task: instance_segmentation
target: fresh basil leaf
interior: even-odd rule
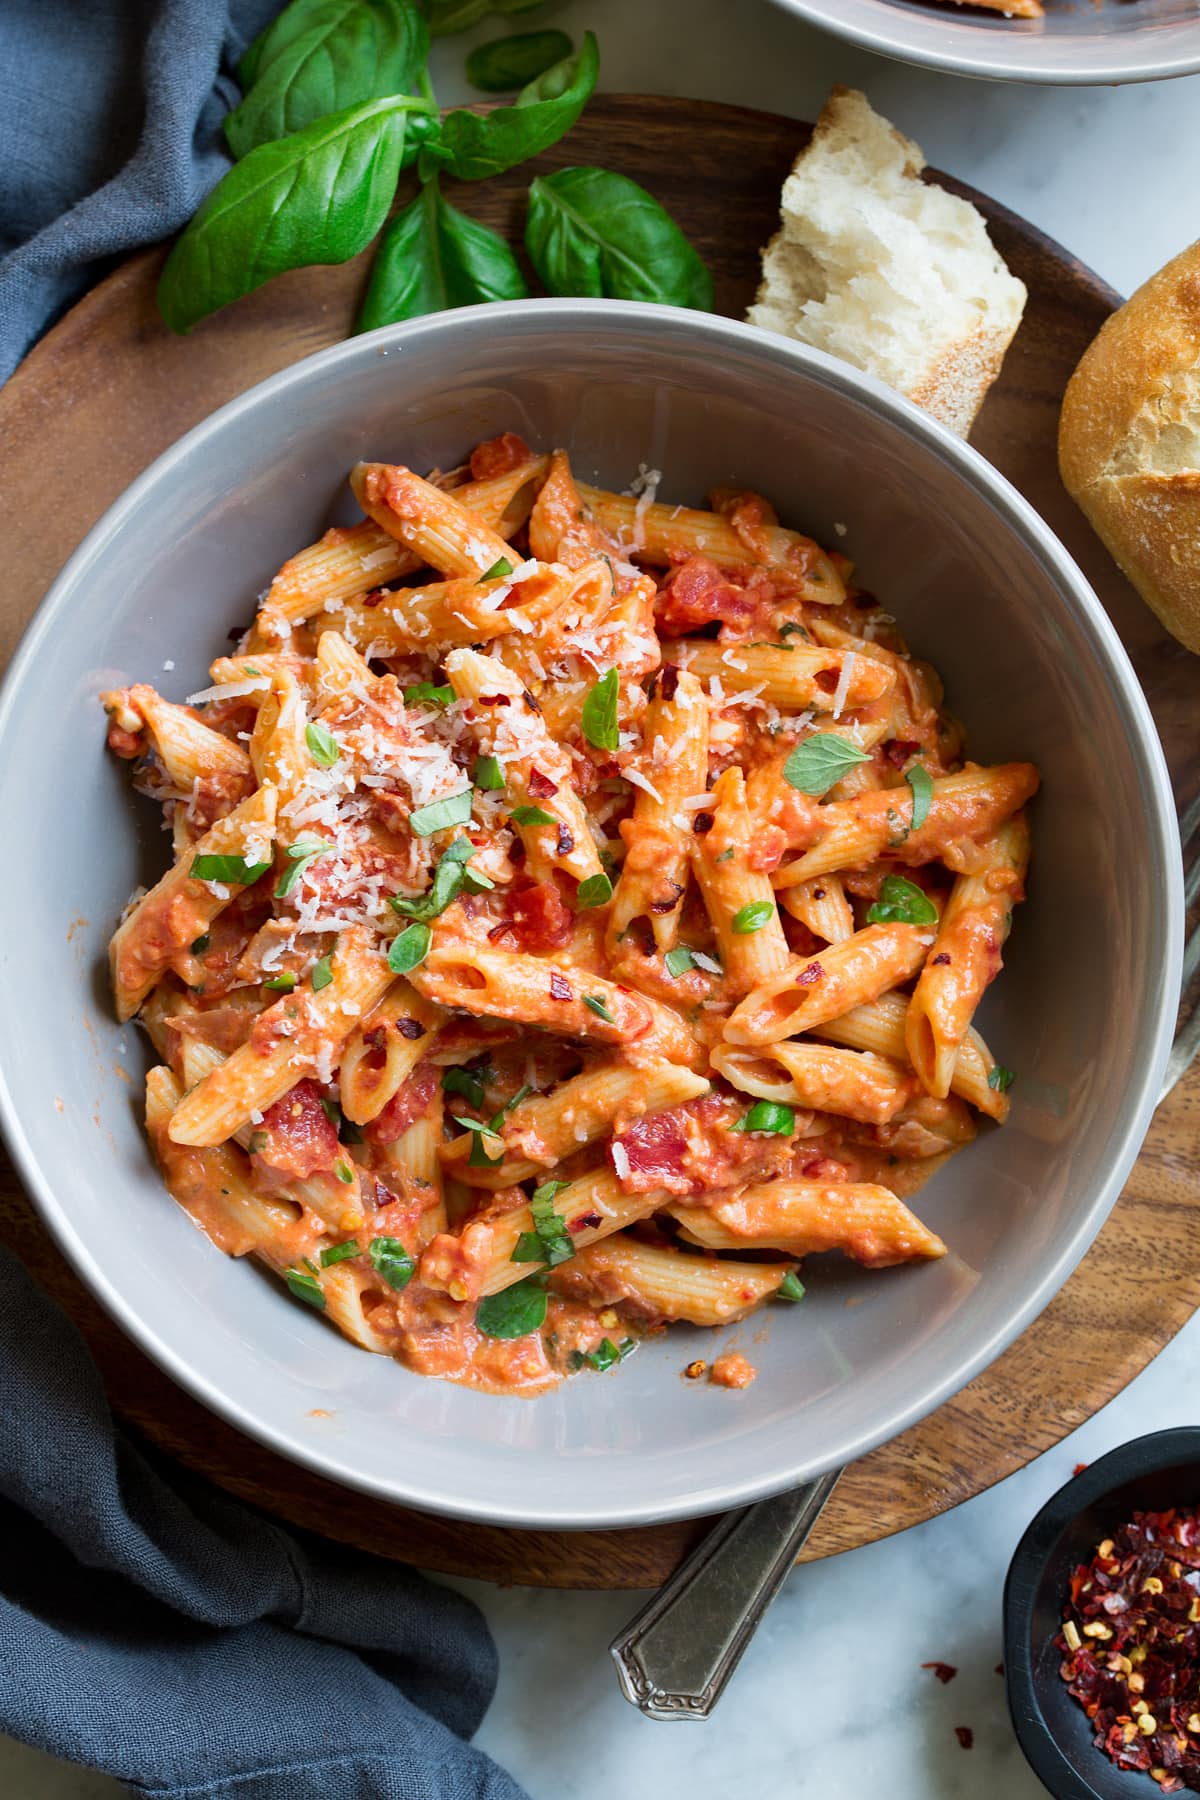
[[[692,952],[688,947],[680,945],[673,948],[667,952],[664,960],[668,974],[673,978],[677,978],[682,974],[690,971],[696,966]]]
[[[578,53],[553,66],[521,92],[515,104],[482,114],[457,109],[445,115],[436,149],[450,174],[464,180],[477,180],[496,175],[550,147],[574,125],[596,85],[599,68],[599,54],[595,36],[589,30]]]
[[[935,924],[939,916],[937,908],[921,888],[901,875],[891,874],[886,876],[881,884],[878,900],[867,910],[866,919],[868,924],[901,922],[914,925]]]
[[[1006,1092],[1011,1086],[1015,1079],[1015,1071],[1002,1065],[997,1064],[988,1072],[987,1083],[990,1089],[1002,1093]]]
[[[592,995],[583,995],[583,1002],[593,1013],[606,1022],[612,1024],[616,1023],[614,1016],[603,999]]]
[[[376,1272],[396,1291],[402,1291],[415,1274],[416,1264],[399,1239],[388,1236],[378,1236],[373,1238],[368,1248],[369,1259]]]
[[[323,768],[331,767],[340,759],[340,751],[336,741],[327,727],[319,722],[313,722],[307,725],[305,735],[307,747],[314,763]]]
[[[432,940],[432,934],[429,925],[423,922],[414,922],[401,931],[392,941],[388,955],[389,968],[394,974],[403,975],[416,968],[427,956]]]
[[[257,79],[265,74],[272,61],[325,16],[342,14],[358,0],[292,0],[253,41],[238,64],[237,77],[243,92],[247,92]]]
[[[795,1120],[793,1107],[760,1099],[739,1121],[729,1128],[734,1131],[751,1133],[757,1132],[781,1135],[792,1135],[795,1129]]]
[[[289,1268],[284,1271],[286,1283],[293,1296],[305,1302],[319,1311],[324,1311],[326,1306],[326,1297],[319,1281],[314,1275],[302,1270]]]
[[[603,905],[612,899],[613,885],[608,875],[602,872],[586,878],[579,884],[576,894],[577,908],[585,910]]]
[[[415,809],[410,816],[409,827],[413,834],[419,836],[430,836],[442,830],[467,823],[471,819],[472,803],[472,790],[469,786],[456,794]]]
[[[158,285],[158,309],[170,330],[186,334],[200,319],[252,291],[276,275],[301,265],[343,263],[364,249],[384,223],[395,190],[404,143],[404,112],[417,103],[402,96],[389,96],[331,115],[280,141],[261,145],[230,170],[206,199],[172,249]]]
[[[264,979],[261,985],[266,989],[286,993],[291,992],[295,989],[297,982],[296,974],[292,971],[283,971],[278,974]]]
[[[270,862],[248,862],[244,857],[235,855],[203,854],[194,857],[188,872],[190,877],[194,879],[246,886],[253,884],[271,867]]]
[[[483,92],[500,93],[514,91],[533,81],[572,54],[571,38],[561,29],[548,29],[495,39],[475,47],[466,57],[465,72],[468,83]]]
[[[434,37],[462,33],[487,17],[494,14],[510,16],[536,9],[545,4],[545,0],[426,0],[431,32]]]
[[[342,1116],[340,1106],[337,1101],[323,1095],[319,1097],[319,1102],[324,1113],[336,1129],[340,1124]]]
[[[477,585],[496,579],[503,579],[512,575],[514,571],[513,566],[507,557],[501,556],[478,579]]]
[[[499,235],[448,204],[434,179],[427,181],[418,196],[391,220],[381,240],[356,328],[360,332],[434,312],[493,301],[528,297],[529,290],[513,250]]]
[[[347,1185],[352,1184],[354,1179],[353,1169],[347,1162],[337,1162],[334,1167],[335,1174],[340,1181]]]
[[[464,1067],[452,1067],[445,1070],[441,1079],[442,1092],[462,1094],[473,1108],[481,1109],[484,1103],[486,1084],[494,1078],[494,1072],[487,1064],[475,1069]]]
[[[611,1339],[605,1337],[595,1351],[586,1354],[586,1361],[599,1371],[604,1371],[621,1361],[621,1352]]]
[[[787,622],[779,628],[779,636],[781,641],[785,640],[790,635],[798,635],[806,641],[811,641],[810,633],[802,623],[796,622]]]
[[[777,913],[776,905],[772,902],[761,901],[748,903],[736,911],[731,922],[731,928],[734,933],[740,935],[747,935],[755,933],[764,928]]]
[[[554,1208],[554,1194],[568,1183],[548,1183],[536,1190],[530,1202],[533,1230],[522,1233],[511,1255],[513,1262],[542,1261],[549,1267],[555,1267],[575,1256],[575,1247],[565,1220]]]
[[[274,891],[274,898],[286,898],[310,862],[331,851],[334,847],[329,841],[322,839],[300,840],[286,849],[285,854],[288,864]]]
[[[933,782],[928,770],[921,763],[916,763],[906,773],[905,778],[913,795],[911,828],[914,832],[924,823],[929,813],[933,792]]]
[[[360,1249],[356,1239],[351,1239],[345,1242],[325,1248],[321,1252],[319,1260],[322,1268],[333,1266],[343,1261],[359,1255]]]
[[[864,752],[844,738],[832,733],[817,733],[795,747],[787,759],[783,771],[784,780],[799,791],[813,797],[820,797],[853,768],[869,760]]]
[[[627,177],[593,167],[575,167],[536,177],[531,184],[524,245],[540,278],[551,294],[602,297],[669,304],[710,312],[714,303],[712,279],[707,267],[673,219],[652,195]]]
[[[435,869],[432,883],[426,894],[413,901],[396,895],[389,900],[390,908],[402,916],[427,922],[441,915],[468,883],[472,873],[466,866],[468,859],[475,854],[475,847],[466,837],[453,842],[439,859]],[[472,879],[478,887],[487,888],[495,885],[483,876],[476,876]]]
[[[546,1291],[536,1277],[531,1277],[480,1301],[476,1311],[475,1322],[479,1330],[487,1336],[500,1339],[513,1339],[527,1335],[539,1329],[545,1320],[548,1303]]]
[[[428,57],[429,31],[423,14],[413,0],[342,0],[342,4],[327,4],[314,16],[310,27],[282,46],[268,47],[269,58],[259,58],[255,81],[240,105],[226,116],[223,129],[232,152],[240,160],[255,148],[286,137],[326,117],[376,98],[404,94],[413,86]]]
[[[422,682],[403,688],[403,698],[405,706],[430,705],[439,708],[443,708],[453,703],[455,697],[453,687],[447,684],[439,686],[429,682]]]
[[[505,774],[500,760],[495,755],[488,755],[477,758],[472,774],[472,782],[474,787],[482,791],[502,791],[505,786]]]
[[[775,1298],[795,1302],[802,1300],[805,1294],[805,1290],[795,1271],[789,1271],[783,1279],[775,1293]]]
[[[593,747],[615,752],[619,746],[618,707],[619,695],[619,673],[613,666],[589,690],[582,707],[581,722],[584,737]]]
[[[311,986],[314,993],[322,990],[333,981],[332,962],[332,952],[328,952],[315,963],[311,976]]]
[[[531,1202],[532,1205],[545,1204],[553,1200],[556,1195],[571,1185],[569,1182],[552,1179],[539,1185],[534,1191]]]
[[[522,805],[512,809],[509,815],[510,819],[519,826],[544,826],[557,824],[555,817],[541,808],[531,805]]]
[[[197,956],[204,954],[211,947],[211,935],[204,934],[194,939],[190,946],[190,953]]]

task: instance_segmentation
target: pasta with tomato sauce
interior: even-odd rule
[[[835,1249],[871,1268],[941,1256],[946,1248],[905,1203],[926,1175],[974,1136],[976,1112],[1003,1121],[1009,1080],[971,1024],[1024,888],[1033,766],[970,764],[934,670],[915,659],[844,557],[782,524],[761,495],[721,488],[702,509],[660,503],[653,471],[622,496],[578,483],[565,453],[541,454],[506,432],[449,474],[362,463],[350,477],[365,520],[299,552],[278,572],[248,632],[182,705],[138,684],[105,693],[110,745],[165,813],[175,860],[155,886],[132,899],[110,945],[117,1013],[144,1025],[158,1059],[147,1080],[147,1126],[168,1190],[224,1252],[255,1255],[356,1343],[422,1372],[497,1391],[538,1392],[577,1368],[609,1368],[669,1321],[720,1326],[773,1299],[799,1299],[801,1258]]]

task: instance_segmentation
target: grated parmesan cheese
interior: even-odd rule
[[[268,678],[260,676],[226,684],[215,684],[188,695],[186,701],[187,705],[200,705],[214,700],[238,697],[268,688],[270,684]]]
[[[664,798],[647,777],[636,770],[630,768],[626,768],[621,771],[625,779],[633,785],[647,793],[660,805],[665,805]]]
[[[833,700],[832,716],[835,720],[839,718],[844,710],[853,668],[856,661],[856,652],[846,651]]]
[[[631,1171],[631,1167],[627,1151],[618,1139],[614,1138],[611,1147],[613,1167],[618,1179],[623,1181],[629,1178]]]

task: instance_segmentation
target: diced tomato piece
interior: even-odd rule
[[[625,1191],[643,1192],[660,1186],[677,1193],[688,1193],[692,1185],[690,1176],[683,1172],[688,1143],[684,1127],[684,1108],[676,1108],[647,1115],[637,1120],[613,1142],[623,1150],[628,1163],[628,1174],[618,1174]]]
[[[747,867],[758,872],[769,872],[780,864],[788,847],[787,833],[778,825],[770,824],[762,827],[752,835],[747,846],[746,857]]]
[[[336,1127],[322,1106],[319,1089],[314,1081],[305,1078],[265,1112],[261,1126],[255,1128],[255,1155],[273,1172],[295,1178],[306,1178],[319,1171],[331,1169],[337,1159],[339,1147]]]
[[[556,884],[549,879],[518,891],[511,897],[512,929],[524,951],[534,953],[561,948],[570,938],[574,921],[573,915]]]
[[[667,635],[683,635],[715,620],[740,626],[752,617],[754,609],[743,588],[736,584],[709,558],[696,554],[674,569],[660,588],[655,604],[655,612],[660,631]]]
[[[514,433],[506,432],[495,438],[481,443],[475,447],[470,456],[470,470],[472,478],[477,481],[487,480],[509,472],[532,458],[530,448],[521,437]]]
[[[437,1090],[440,1078],[439,1068],[428,1062],[421,1062],[371,1124],[365,1128],[365,1134],[371,1142],[386,1144],[396,1141],[426,1112]]]

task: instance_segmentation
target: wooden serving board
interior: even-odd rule
[[[252,384],[350,332],[367,262],[289,274],[178,340],[158,322],[153,297],[162,251],[137,254],[101,283],[40,343],[0,395],[0,490],[5,502],[0,657],[4,661],[46,588],[84,533],[137,474],[193,424]],[[898,1531],[974,1495],[1059,1441],[1140,1372],[1200,1304],[1200,1064],[1161,1108],[1126,1190],[1087,1259],[1034,1325],[990,1369],[933,1415],[847,1471],[803,1554],[816,1559]],[[5,1163],[0,1168],[0,1238],[20,1255],[84,1330],[119,1412],[152,1441],[245,1500],[310,1529],[425,1568],[510,1582],[569,1587],[642,1587],[660,1584],[710,1523],[704,1520],[619,1532],[516,1532],[446,1521],[374,1502],[281,1460],[206,1411],[141,1354],[105,1314],[59,1256]],[[1200,663],[1169,640],[1119,575],[1059,484],[1054,451],[1058,404],[1070,372],[1118,297],[1059,247],[1001,207],[946,179],[983,208],[997,247],[1031,292],[1025,320],[972,440],[1030,499],[1083,566],[1123,635],[1155,712],[1182,803],[1200,789]],[[714,269],[718,310],[740,317],[754,292],[758,250],[774,228],[781,181],[809,129],[782,118],[683,100],[604,96],[536,169],[597,162],[637,178],[667,204]],[[520,242],[528,166],[491,182],[449,191],[455,203]]]

